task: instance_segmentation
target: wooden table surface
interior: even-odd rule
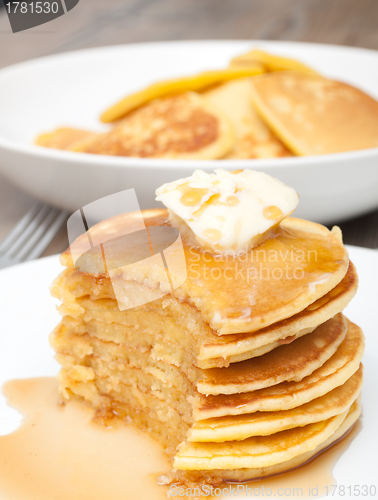
[[[79,4],[67,14],[45,25],[15,35],[10,31],[9,21],[3,8],[0,12],[0,67],[37,57],[73,50],[107,45],[148,41],[204,39],[256,39],[287,40],[338,44],[378,49],[378,0],[131,0],[80,0]],[[34,202],[32,198],[0,176],[0,241]],[[346,243],[372,248],[378,248],[378,211],[340,224]],[[67,245],[66,230],[64,226],[44,254],[48,255],[62,251]]]

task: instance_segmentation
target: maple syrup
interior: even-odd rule
[[[25,417],[21,426],[14,433],[0,437],[0,497],[9,500],[111,500],[166,500],[170,487],[157,484],[158,475],[169,472],[171,467],[160,445],[134,426],[114,423],[110,429],[92,422],[93,410],[74,400],[65,406],[58,405],[57,379],[49,377],[8,381],[3,388],[10,405],[20,411]],[[304,498],[313,497],[316,490],[318,499],[326,494],[326,487],[337,483],[332,475],[333,467],[361,429],[361,425],[358,421],[351,432],[337,443],[305,465],[279,476],[247,483],[250,489],[270,490],[302,488]],[[236,489],[238,485],[232,483],[230,487]]]
[[[172,469],[163,451],[158,443],[135,427],[121,423],[112,428],[107,428],[93,422],[94,411],[80,402],[72,401],[64,406],[58,405],[58,381],[54,378],[47,377],[12,381],[5,383],[4,392],[10,405],[18,410],[25,418],[19,429],[8,435],[0,436],[0,497],[9,500],[119,500],[139,500],[143,491],[143,500],[166,500],[167,487],[157,485],[157,476]]]

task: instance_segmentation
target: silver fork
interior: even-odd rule
[[[67,219],[69,213],[39,202],[37,202],[21,220],[16,225],[13,229],[0,244],[0,269],[9,266],[22,262],[31,260],[40,256],[54,237],[62,225]]]

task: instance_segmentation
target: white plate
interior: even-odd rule
[[[159,79],[191,74],[205,69],[226,67],[231,57],[258,46],[273,52],[302,60],[329,77],[352,83],[378,98],[378,52],[368,50],[326,45],[283,42],[241,41],[167,42],[118,46],[74,52],[35,60],[0,70],[0,170],[17,185],[45,201],[74,211],[90,202],[123,189],[135,188],[142,209],[157,206],[153,193],[160,184],[191,174],[195,168],[210,170],[220,166],[231,169],[240,168],[255,168],[274,175],[295,188],[301,196],[301,203],[296,213],[300,217],[329,223],[364,213],[378,206],[378,148],[355,152],[312,157],[266,160],[190,161],[140,159],[81,154],[51,150],[33,146],[32,142],[39,133],[63,125],[102,130],[98,118],[101,112],[124,95]]]
[[[48,336],[50,332],[59,321],[59,316],[55,308],[57,302],[49,295],[48,286],[62,269],[56,256],[43,259],[6,269],[0,272],[0,313],[2,328],[0,335],[0,386],[9,379],[42,376],[55,376],[59,368],[53,357],[54,353],[48,343]],[[378,413],[378,403],[376,385],[378,378],[378,342],[376,317],[378,290],[378,251],[349,247],[351,259],[357,267],[360,279],[360,285],[358,293],[346,310],[348,317],[362,327],[366,336],[366,349],[364,357],[364,384],[362,402],[363,408],[362,429],[344,454],[338,461],[333,473],[339,485],[376,485],[378,437],[377,417]],[[0,434],[4,434],[17,427],[20,420],[18,413],[6,406],[4,396],[0,398]]]

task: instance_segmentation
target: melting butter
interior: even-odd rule
[[[264,173],[251,170],[240,170],[232,172],[217,168],[212,174],[199,170],[195,171],[192,176],[162,185],[156,192],[157,200],[162,202],[169,210],[171,224],[179,230],[189,243],[217,253],[239,253],[247,251],[263,241],[270,234],[270,230],[275,227],[296,208],[298,201],[298,195],[294,190],[276,179]]]

